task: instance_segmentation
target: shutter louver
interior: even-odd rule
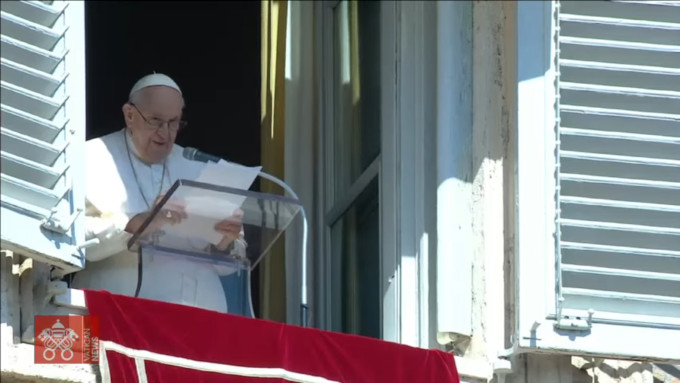
[[[0,17],[1,21],[1,119],[2,235],[3,248],[9,248],[29,256],[34,256],[68,269],[79,268],[84,265],[77,246],[80,235],[73,227],[84,206],[79,188],[83,182],[80,171],[73,174],[73,163],[84,161],[84,97],[83,93],[84,73],[78,73],[77,68],[84,69],[84,17],[82,5],[61,1],[50,2],[36,1],[2,1]],[[67,105],[70,99],[77,105]]]
[[[557,51],[558,123],[558,226],[557,235],[559,292],[562,314],[594,309],[596,319],[618,323],[641,323],[680,328],[680,2],[560,1],[558,11]]]

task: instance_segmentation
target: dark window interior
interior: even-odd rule
[[[123,128],[122,106],[127,100],[130,88],[142,76],[154,72],[165,73],[174,79],[182,89],[186,102],[185,117],[189,124],[176,141],[183,146],[193,146],[203,151],[249,166],[260,164],[260,27],[260,1],[205,2],[201,1],[164,1],[158,2],[136,1],[86,1],[86,46],[87,138],[91,139]],[[252,275],[254,313],[259,316],[258,269]]]

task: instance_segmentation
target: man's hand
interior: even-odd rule
[[[243,228],[242,223],[243,211],[237,209],[232,217],[223,220],[219,222],[215,225],[215,230],[224,237],[216,247],[221,250],[225,250],[232,242],[239,238]]]
[[[171,225],[179,223],[181,220],[187,217],[185,210],[185,204],[183,201],[174,199],[171,198],[155,216],[145,230],[145,233],[150,233],[158,230],[167,225]],[[138,231],[151,214],[153,211],[148,211],[134,216],[128,223],[126,230],[127,232],[134,233]],[[164,197],[164,195],[160,195],[154,202],[154,209]]]
[[[186,209],[186,205],[185,201],[175,198],[170,198],[163,207],[163,210],[169,210],[177,213],[183,216],[186,216],[185,209]],[[161,194],[161,195],[157,197],[153,204],[154,208],[158,205],[165,196],[165,194]]]

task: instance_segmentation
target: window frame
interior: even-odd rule
[[[555,135],[556,111],[556,67],[555,58],[556,6],[554,2],[518,2],[516,20],[517,62],[517,165],[516,242],[517,285],[516,305],[517,309],[514,342],[514,351],[525,352],[545,351],[562,354],[594,355],[616,358],[629,358],[663,361],[680,361],[680,328],[662,328],[652,325],[634,325],[594,319],[589,329],[580,331],[562,330],[554,327],[557,319],[556,272],[556,253],[555,230],[556,204],[555,151],[557,140]]]
[[[380,10],[381,28],[381,57],[382,61],[381,76],[381,152],[336,204],[331,202],[335,200],[335,186],[333,182],[333,130],[334,126],[333,59],[333,10],[341,1],[321,2],[316,15],[318,22],[317,26],[319,55],[317,65],[319,72],[319,120],[317,146],[320,160],[316,170],[317,197],[316,212],[317,260],[315,270],[315,313],[317,326],[324,329],[333,329],[339,319],[333,309],[340,304],[334,296],[337,282],[333,277],[333,269],[337,266],[331,254],[331,227],[348,209],[370,182],[377,177],[379,182],[380,240],[380,290],[382,298],[381,321],[381,339],[399,342],[398,288],[399,284],[396,250],[396,212],[398,208],[398,187],[396,178],[398,149],[396,143],[397,106],[396,101],[396,76],[395,63],[397,59],[396,36],[396,4],[382,1]]]

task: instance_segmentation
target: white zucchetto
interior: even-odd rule
[[[175,81],[168,76],[164,74],[158,73],[153,73],[143,77],[135,83],[130,92],[130,97],[135,93],[140,90],[147,87],[156,86],[166,86],[174,89],[178,91],[182,96],[182,93],[179,87]]]

